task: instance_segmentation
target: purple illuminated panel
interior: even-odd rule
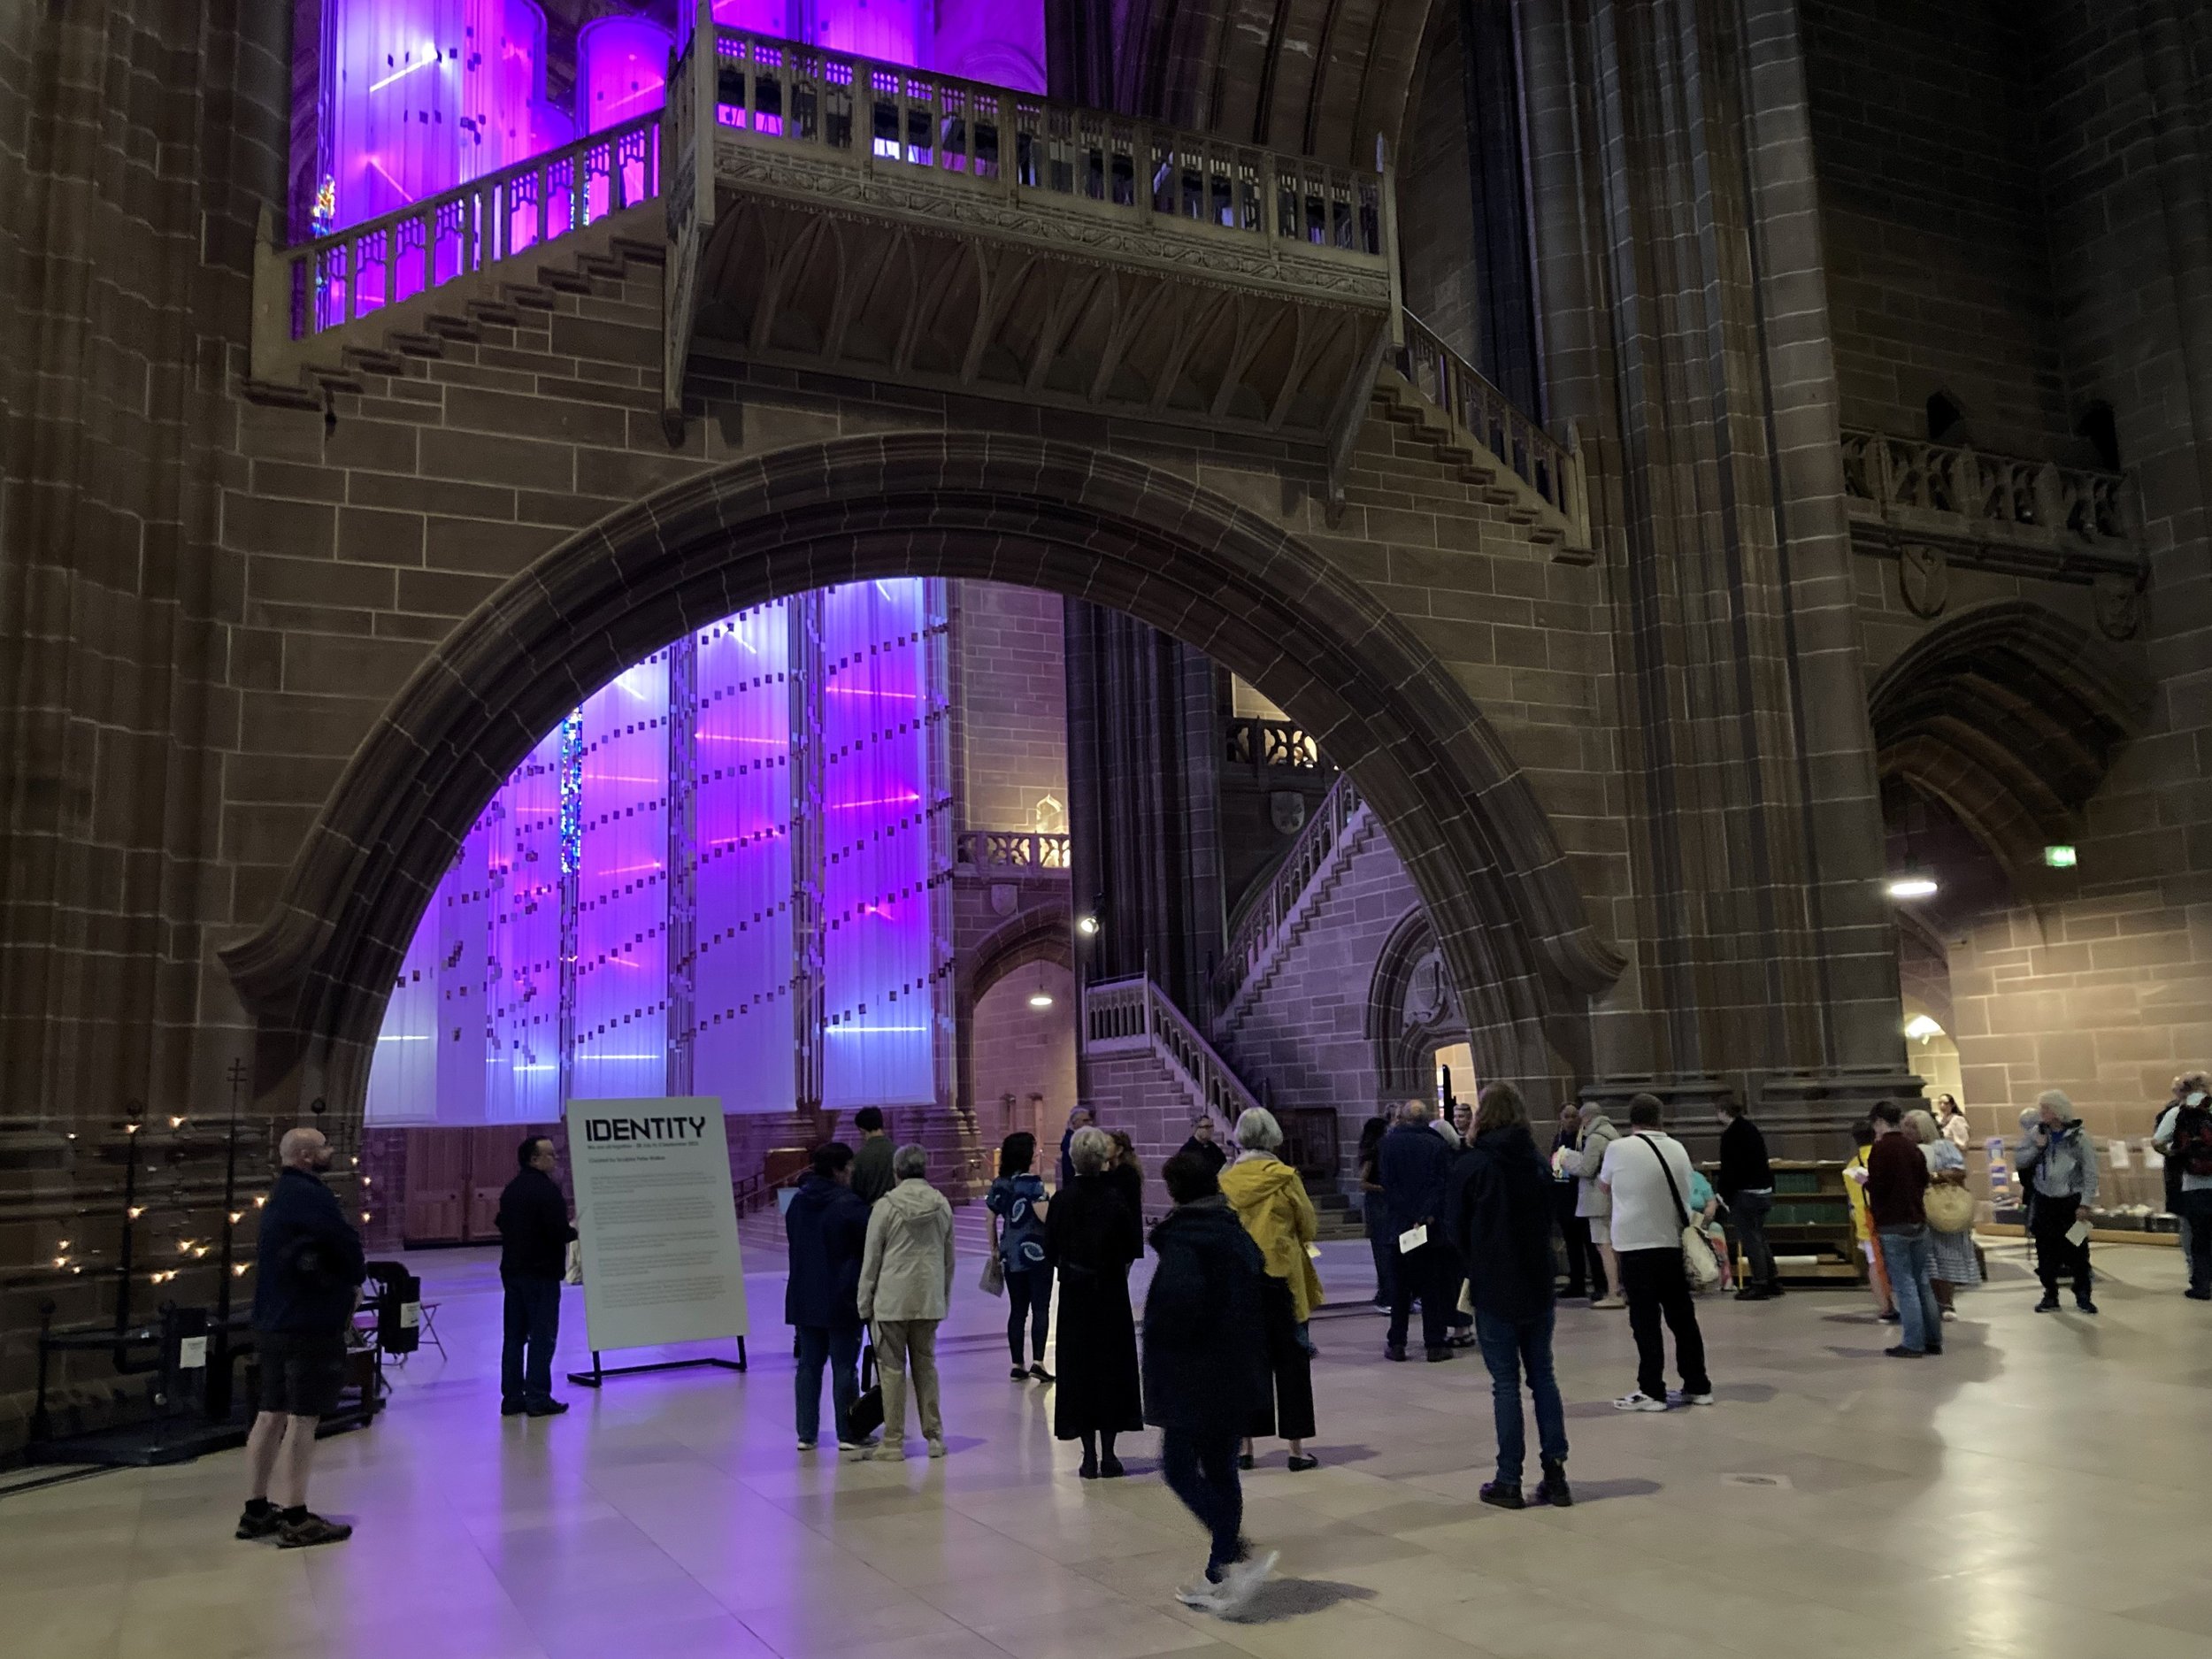
[[[585,701],[582,716],[581,849],[577,883],[574,1046],[571,1064],[571,1095],[586,1099],[655,1096],[665,1092],[667,1046],[668,675],[664,651],[631,668]]]
[[[1007,0],[715,0],[712,12],[718,24],[869,58],[879,63],[906,65],[1041,94],[1045,90],[1043,11],[1039,0],[1010,4]]]
[[[489,1040],[484,1061],[487,1121],[511,1123],[548,1122],[560,1117],[560,936],[559,791],[560,733],[557,726],[497,792],[490,813],[488,988]]]
[[[442,1121],[475,1123],[484,1121],[487,1093],[486,1056],[488,1039],[487,967],[491,887],[489,856],[495,835],[489,810],[472,828],[452,870],[442,883],[433,906],[440,933],[437,968],[438,1014],[435,1032],[437,1115]]]
[[[822,698],[824,1003],[823,1104],[828,1109],[928,1102],[934,1097],[928,780],[930,740],[926,588],[919,580],[858,582],[825,591]]]
[[[449,876],[440,886],[413,937],[388,997],[373,1057],[366,1097],[365,1119],[372,1125],[427,1124],[438,1121],[436,1033],[438,1018],[439,897],[452,878]]]
[[[726,1113],[788,1111],[795,1106],[795,1067],[788,1062],[794,1040],[790,741],[791,689],[787,673],[787,608],[780,602],[727,618],[696,634],[695,806],[693,846],[696,940],[692,995],[694,1091],[722,1098]]]

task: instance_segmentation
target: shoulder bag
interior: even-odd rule
[[[1924,1212],[1928,1226],[1934,1232],[1946,1234],[1956,1234],[1970,1231],[1975,1219],[1978,1205],[1970,1191],[1965,1186],[1951,1183],[1931,1184],[1923,1195]]]
[[[1722,1278],[1718,1263],[1704,1231],[1690,1217],[1661,1148],[1647,1137],[1642,1137],[1658,1162],[1676,1210],[1680,1229],[1681,1248],[1685,1272],[1694,1290],[1711,1289]]]
[[[989,1251],[979,1279],[979,1286],[987,1295],[999,1296],[1004,1294],[1004,1271],[1000,1248],[998,1217],[993,1212]]]

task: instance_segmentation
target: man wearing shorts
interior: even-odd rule
[[[334,1408],[346,1374],[346,1334],[366,1271],[361,1240],[318,1173],[330,1167],[331,1149],[320,1131],[303,1126],[286,1133],[280,1146],[281,1169],[262,1211],[258,1236],[253,1324],[259,1364],[259,1409],[248,1441],[250,1493],[234,1534],[241,1539],[276,1538],[281,1548],[296,1548],[342,1541],[350,1536],[351,1525],[328,1521],[307,1509],[306,1496],[318,1420]]]

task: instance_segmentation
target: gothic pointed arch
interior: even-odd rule
[[[736,610],[827,584],[902,575],[976,578],[1033,586],[1119,608],[1208,652],[1286,710],[1350,771],[1391,836],[1428,909],[1455,983],[1476,988],[1469,1021],[1487,1075],[1546,1077],[1555,1025],[1620,973],[1621,958],[1594,930],[1548,817],[1498,735],[1436,657],[1357,582],[1270,522],[1182,477],[1093,450],[1020,436],[912,432],[786,448],[665,488],[566,541],[502,587],[425,660],[371,730],[312,823],[264,926],[221,956],[258,1028],[257,1093],[310,1090],[347,1110],[359,1100],[387,990],[436,878],[496,785],[562,714],[632,662]]]

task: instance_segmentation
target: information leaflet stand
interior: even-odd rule
[[[574,1179],[592,1369],[568,1374],[572,1384],[596,1388],[609,1377],[700,1366],[747,1370],[748,1305],[721,1102],[711,1096],[570,1101],[567,1111],[569,1159]],[[618,1366],[603,1365],[602,1351],[726,1340],[736,1340],[737,1359],[709,1356]]]

